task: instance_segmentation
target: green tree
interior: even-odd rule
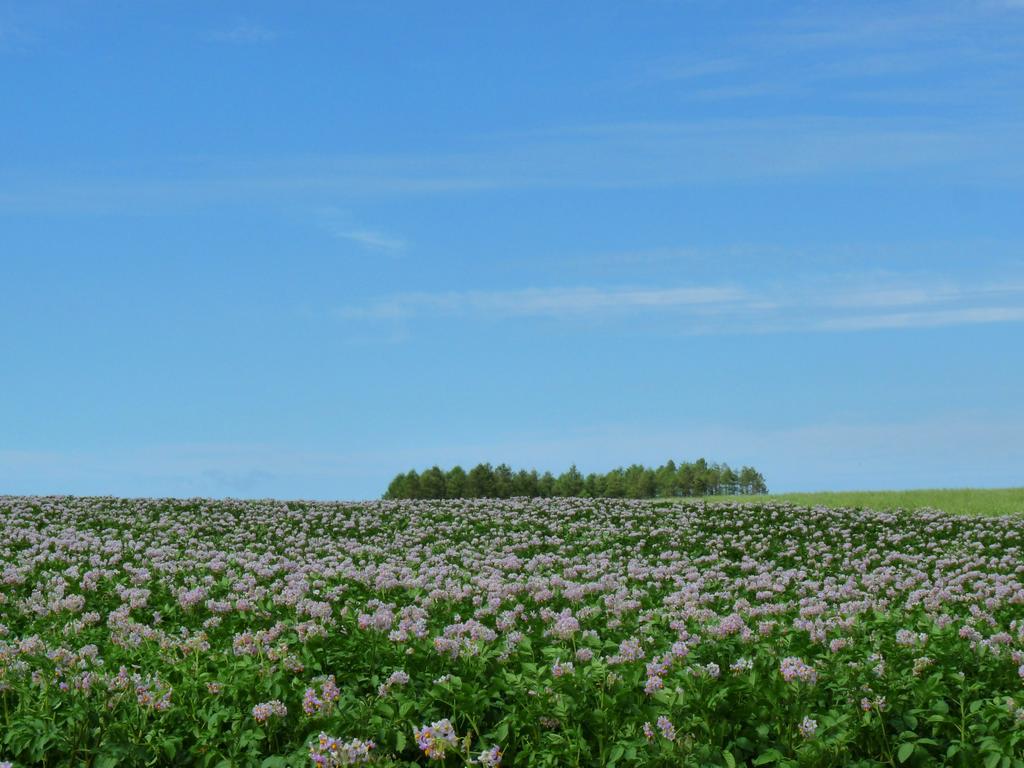
[[[626,496],[626,489],[625,474],[623,468],[616,468],[605,475],[604,480],[604,496],[610,498],[622,498]]]
[[[584,483],[584,479],[574,463],[569,469],[558,477],[555,483],[554,494],[558,496],[567,497],[575,497],[580,495],[583,489]]]
[[[390,483],[384,495],[384,499],[394,500],[408,498],[406,495],[407,489],[407,479],[405,473],[399,473]]]
[[[654,496],[656,489],[656,483],[654,471],[639,464],[633,464],[626,469],[624,475],[625,495],[630,498],[649,498]]]
[[[748,494],[762,494],[767,493],[767,487],[763,476],[752,467],[747,466],[743,466],[739,474],[739,481],[743,493]]]
[[[689,497],[696,495],[695,487],[696,485],[696,477],[694,464],[685,462],[679,465],[677,472],[677,480],[680,495]]]
[[[493,498],[495,493],[495,486],[494,471],[490,463],[481,463],[471,469],[467,476],[466,491],[466,495],[471,498]]]
[[[583,495],[590,498],[598,498],[604,496],[605,480],[604,476],[596,473],[591,473],[586,476],[584,482]]]
[[[656,495],[660,497],[671,497],[679,495],[679,490],[678,469],[674,461],[670,459],[667,462],[656,470]]]
[[[456,465],[446,473],[445,484],[446,497],[450,499],[465,498],[466,492],[467,477],[465,472],[460,465]]]
[[[697,496],[707,495],[713,487],[711,473],[709,466],[704,458],[700,458],[693,464],[693,472],[692,495]]]
[[[736,493],[739,482],[739,477],[735,471],[727,464],[723,463],[720,468],[718,480],[719,492],[724,493]]]
[[[555,495],[555,478],[549,471],[545,471],[543,475],[539,478],[538,485],[539,496],[542,497],[547,498]]]
[[[424,471],[420,478],[420,494],[419,498],[428,499],[442,499],[446,498],[446,482],[445,473],[436,465]]]
[[[514,495],[525,497],[537,497],[539,494],[539,477],[535,468],[529,472],[524,469],[518,471],[515,476],[514,485]]]
[[[498,498],[508,498],[514,495],[514,476],[510,467],[506,464],[502,463],[497,466],[494,470],[494,496]]]
[[[406,494],[404,498],[411,499],[417,499],[421,498],[420,493],[420,480],[419,475],[415,469],[411,469],[406,475],[405,490]]]

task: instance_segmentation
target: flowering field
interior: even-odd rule
[[[439,502],[309,503],[0,497],[0,760],[17,765],[311,766],[316,764],[570,766],[903,765],[1024,766],[1024,519],[798,508],[786,505],[689,505],[567,499]]]

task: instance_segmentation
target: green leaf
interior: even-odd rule
[[[784,756],[778,749],[771,748],[758,755],[752,762],[753,765],[765,765],[778,762],[784,758]]]
[[[723,750],[722,754],[727,768],[736,768],[736,761],[734,757],[731,752],[727,750]]]
[[[900,763],[906,762],[913,753],[915,749],[915,745],[910,742],[904,742],[899,747],[897,753],[897,757]]]
[[[991,752],[984,758],[984,764],[985,768],[994,768],[1000,762],[1002,757],[1001,753],[997,752]]]
[[[620,744],[615,744],[612,748],[609,755],[609,763],[613,763],[619,759],[624,755],[625,751],[625,747]]]
[[[94,768],[115,768],[119,761],[117,757],[112,755],[99,755],[94,762]]]
[[[404,731],[398,731],[396,737],[396,751],[400,753],[404,750],[406,743],[406,737]]]
[[[261,764],[261,768],[287,768],[287,761],[285,757],[281,756],[271,756],[264,759]]]
[[[674,703],[676,696],[675,692],[673,690],[663,689],[656,692],[653,697],[658,703],[670,705]]]

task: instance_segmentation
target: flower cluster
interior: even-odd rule
[[[410,680],[410,676],[403,670],[397,670],[389,676],[387,680],[380,684],[378,688],[378,695],[384,697],[388,695],[393,687],[400,686],[404,686],[408,684]]]
[[[450,721],[446,718],[418,729],[414,728],[414,737],[419,748],[429,759],[443,760],[448,750],[456,747],[458,738]]]
[[[283,718],[287,716],[287,707],[280,701],[275,699],[270,701],[256,704],[252,709],[252,716],[260,724],[266,723],[272,716]]]
[[[780,672],[783,678],[787,682],[798,681],[809,684],[814,684],[817,680],[817,672],[813,667],[807,664],[799,657],[785,657],[780,664]]]
[[[159,711],[165,711],[170,708],[173,688],[154,676],[143,678],[136,676],[134,689],[139,706]]]
[[[656,724],[662,735],[666,739],[670,741],[674,741],[676,737],[676,731],[675,727],[668,717],[663,715],[658,717]]]
[[[798,725],[798,730],[801,736],[805,739],[809,739],[813,737],[817,731],[818,725],[817,721],[806,715]]]
[[[319,693],[312,687],[305,690],[303,701],[303,710],[307,716],[323,716],[329,714],[333,710],[334,704],[340,697],[340,690],[336,683],[334,675],[328,675],[321,684]]]
[[[501,765],[503,753],[499,746],[493,746],[480,752],[476,759],[471,761],[487,768],[494,768]]]
[[[730,665],[730,671],[734,674],[741,674],[749,671],[753,669],[753,660],[746,658],[739,658]]]
[[[374,742],[355,739],[345,742],[321,732],[316,742],[309,747],[309,755],[314,765],[320,768],[334,768],[338,766],[359,765],[369,763],[371,759],[371,752],[376,746]]]
[[[915,632],[905,629],[899,629],[896,634],[896,643],[901,646],[907,647],[911,647],[919,645],[924,645],[928,638],[928,634],[921,632]]]
[[[572,661],[561,662],[560,660],[556,660],[552,666],[551,671],[553,676],[557,678],[567,675],[571,675],[574,671],[574,665]]]
[[[860,704],[861,709],[866,712],[876,710],[880,712],[885,710],[887,706],[886,696],[877,696],[873,699],[866,697],[862,697]]]

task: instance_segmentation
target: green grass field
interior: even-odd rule
[[[747,501],[758,500],[787,501],[806,506],[855,507],[878,509],[908,509],[931,508],[958,514],[989,515],[1024,514],[1024,486],[1015,488],[989,489],[960,488],[956,489],[922,489],[899,491],[863,491],[772,494],[767,496],[735,496],[705,497],[704,501]]]

